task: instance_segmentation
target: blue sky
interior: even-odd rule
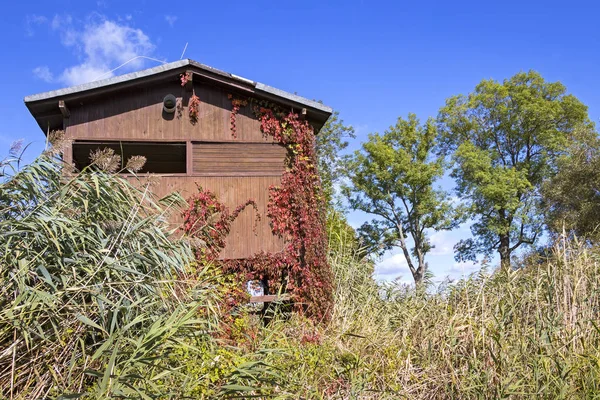
[[[6,153],[11,142],[21,138],[31,145],[27,157],[34,157],[43,149],[44,136],[23,104],[23,96],[112,75],[109,71],[135,56],[141,55],[164,61],[178,60],[187,42],[185,57],[310,98],[320,99],[340,112],[342,119],[356,128],[358,138],[350,147],[357,148],[370,132],[382,132],[399,117],[414,111],[422,120],[435,115],[448,96],[469,92],[483,78],[502,80],[522,70],[536,69],[547,79],[564,83],[569,91],[589,106],[590,116],[596,122],[600,116],[600,45],[599,6],[593,2],[513,1],[417,1],[412,2],[330,1],[276,2],[272,1],[186,2],[148,1],[55,1],[10,2],[3,5],[0,39],[4,55],[0,64],[2,124],[0,133],[0,154]],[[458,277],[475,269],[473,265],[458,265],[453,260],[452,245],[461,238],[468,236],[468,229],[464,227],[457,231],[434,234],[433,241],[436,247],[429,258],[431,270],[439,280],[447,275]],[[377,278],[411,280],[400,254],[390,252],[378,263]],[[157,65],[157,61],[137,60],[118,70],[116,74]],[[360,225],[365,216],[354,213],[349,216],[352,224]]]

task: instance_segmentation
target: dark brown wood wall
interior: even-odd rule
[[[225,142],[272,142],[272,138],[265,138],[260,130],[260,122],[254,117],[250,106],[242,107],[236,119],[237,138],[233,137],[230,128],[231,102],[226,96],[230,93],[225,89],[200,83],[194,83],[194,90],[200,101],[197,124],[191,124],[186,106],[178,119],[177,113],[163,116],[162,103],[164,96],[170,93],[183,100],[185,106],[191,95],[175,81],[147,87],[131,89],[113,94],[89,104],[68,104],[72,116],[64,121],[68,136],[72,138],[92,140],[100,139],[109,140],[195,140]]]
[[[187,174],[162,175],[152,190],[157,196],[163,196],[177,190],[186,198],[195,193],[197,184],[214,192],[223,203],[232,209],[252,198],[257,202],[261,219],[254,230],[255,218],[252,208],[245,209],[233,224],[222,258],[243,258],[251,256],[259,251],[276,252],[283,250],[284,242],[272,234],[267,215],[268,187],[279,184],[284,167],[285,148],[264,137],[260,130],[260,123],[254,116],[249,106],[242,108],[236,118],[237,138],[233,137],[230,127],[231,101],[227,97],[229,92],[225,89],[194,81],[194,90],[200,101],[197,124],[190,123],[187,106],[183,108],[181,115],[165,115],[162,111],[162,101],[165,95],[172,93],[186,105],[191,95],[174,79],[172,83],[163,83],[143,88],[129,89],[86,104],[69,104],[71,117],[65,120],[65,131],[67,138],[76,141],[120,141],[183,142],[187,143]],[[70,161],[72,156],[68,150],[65,155],[65,160]]]
[[[237,174],[244,176],[253,175],[267,175],[280,176],[285,167],[284,162],[286,150],[283,146],[277,144],[261,143],[225,143],[195,142],[192,144],[193,166],[193,173],[216,174],[226,174],[230,175]]]

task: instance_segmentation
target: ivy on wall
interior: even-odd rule
[[[196,256],[199,260],[206,261],[217,261],[220,252],[225,246],[225,240],[230,231],[232,223],[243,210],[250,206],[254,209],[256,221],[260,221],[260,216],[256,202],[251,199],[240,205],[231,213],[229,208],[222,204],[210,190],[206,190],[198,185],[198,192],[188,199],[188,208],[183,212],[184,223],[183,228],[187,235],[199,241],[195,247],[197,252]]]
[[[200,98],[193,93],[188,103],[188,110],[190,122],[195,125],[198,121]],[[192,78],[191,72],[187,72],[180,75],[181,87],[185,87]]]
[[[327,261],[327,241],[324,218],[324,204],[319,176],[316,169],[315,138],[313,127],[295,112],[283,110],[273,103],[228,95],[232,102],[231,125],[232,136],[236,137],[236,118],[240,108],[251,104],[254,113],[260,122],[260,129],[265,136],[270,137],[287,148],[286,163],[287,167],[282,176],[280,185],[270,187],[267,211],[272,232],[286,241],[285,251],[278,253],[261,252],[243,260],[224,260],[219,262],[224,271],[236,274],[243,280],[260,280],[267,282],[270,293],[284,291],[290,294],[296,309],[317,321],[325,321],[329,319],[332,303],[332,273]],[[191,237],[201,241],[197,255],[199,259],[217,262],[219,253],[223,249],[233,221],[245,207],[252,206],[257,212],[256,203],[251,199],[231,212],[209,191],[199,188],[199,192],[190,198],[188,208],[184,214],[184,231]]]
[[[245,99],[237,98],[232,95],[233,94],[228,94],[228,99],[231,100],[232,106],[232,110],[230,116],[230,127],[233,138],[237,138],[236,118],[239,111],[242,106],[246,106],[249,102]]]

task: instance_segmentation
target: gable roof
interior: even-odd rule
[[[62,115],[57,103],[62,100],[66,102],[87,99],[110,92],[155,81],[178,74],[190,71],[204,78],[246,93],[255,97],[267,99],[290,107],[299,109],[306,108],[308,117],[318,131],[333,112],[331,108],[320,103],[276,88],[216,69],[189,59],[184,59],[140,71],[70,87],[27,96],[24,99],[25,104],[44,133],[49,129],[62,129]]]

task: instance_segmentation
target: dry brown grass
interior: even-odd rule
[[[277,356],[269,361],[285,371],[288,377],[287,394],[316,399],[363,399],[532,398],[565,399],[598,397],[600,382],[600,333],[598,315],[600,308],[600,268],[597,251],[573,241],[562,240],[553,248],[552,255],[546,258],[532,257],[522,261],[522,268],[512,271],[482,272],[448,286],[435,293],[419,292],[403,287],[379,287],[370,278],[373,266],[358,261],[347,251],[333,251],[331,260],[336,272],[336,306],[331,324],[325,328],[311,327],[306,320],[298,318],[272,326],[263,345],[284,349],[286,357]],[[302,343],[301,337],[318,331],[319,344]]]

